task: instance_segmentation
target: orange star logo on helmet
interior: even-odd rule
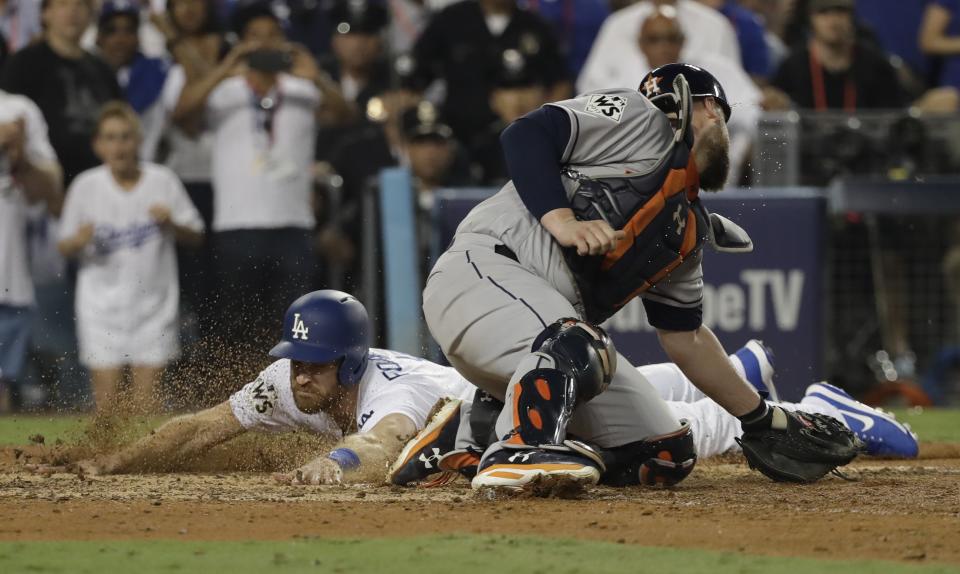
[[[658,76],[651,76],[642,86],[643,91],[645,96],[655,95],[661,93],[660,82],[662,81],[662,77]]]

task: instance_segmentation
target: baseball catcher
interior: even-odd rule
[[[732,110],[722,86],[707,70],[686,64],[667,64],[648,73],[638,90],[612,88],[545,105],[512,123],[500,136],[512,181],[465,216],[450,245],[431,271],[423,295],[423,309],[430,331],[451,363],[462,375],[504,405],[497,414],[492,442],[483,450],[473,488],[524,489],[539,482],[593,484],[611,472],[626,482],[679,483],[692,469],[696,459],[689,427],[676,418],[645,377],[617,352],[599,324],[638,296],[665,352],[693,384],[739,420],[749,445],[755,436],[777,456],[756,457],[760,469],[790,465],[838,465],[857,453],[844,433],[809,432],[803,422],[776,405],[769,405],[733,368],[717,338],[702,321],[703,247],[708,244],[720,250],[749,251],[753,245],[745,232],[729,220],[706,211],[699,194],[722,189],[729,169],[729,138],[726,125]]]

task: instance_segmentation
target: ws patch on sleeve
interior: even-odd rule
[[[278,401],[278,397],[276,389],[273,384],[268,384],[262,380],[258,380],[256,385],[252,386],[249,391],[250,395],[250,400],[254,405],[257,412],[261,414],[271,414]]]
[[[627,104],[627,100],[621,96],[602,94],[595,94],[590,96],[585,107],[585,111],[590,114],[612,120],[617,123],[620,122],[623,112]]]

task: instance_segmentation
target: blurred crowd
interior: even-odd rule
[[[430,210],[433,190],[443,187],[496,186],[507,179],[499,144],[499,132],[514,119],[546,103],[590,90],[636,85],[650,68],[681,60],[704,67],[720,78],[733,108],[731,185],[750,184],[749,163],[761,112],[794,109],[856,111],[906,107],[921,113],[955,113],[960,99],[960,0],[245,0],[0,0],[0,410],[71,405],[113,408],[122,389],[134,410],[157,410],[156,384],[174,360],[198,362],[227,347],[256,357],[274,337],[285,305],[309,287],[362,288],[363,198],[384,167],[406,166],[412,174],[419,208]]]

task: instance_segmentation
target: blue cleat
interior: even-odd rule
[[[824,402],[840,411],[845,423],[866,446],[866,452],[871,455],[907,458],[916,458],[919,449],[917,437],[908,426],[897,421],[893,415],[871,407],[854,399],[844,389],[822,382],[808,386],[803,401],[816,400]]]
[[[778,393],[773,383],[774,369],[774,358],[772,350],[757,339],[752,339],[734,354],[732,359],[738,361],[743,369],[745,379],[756,389],[762,398],[766,400],[779,401]]]

